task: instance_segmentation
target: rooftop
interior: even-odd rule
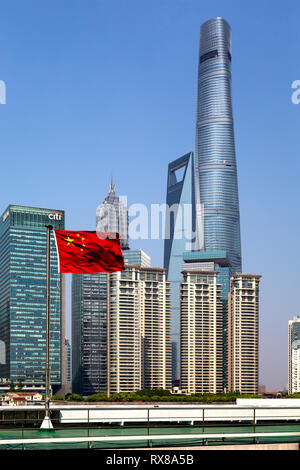
[[[213,261],[217,263],[221,266],[226,266],[230,267],[231,265],[231,261],[229,256],[226,250],[218,250],[206,251],[202,250],[204,251],[185,251],[183,254],[183,259],[186,263],[198,261]]]

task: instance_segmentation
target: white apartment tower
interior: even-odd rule
[[[221,285],[217,283],[217,272],[213,271],[188,271],[183,271],[184,280],[181,284],[180,294],[181,358],[181,388],[188,393],[218,393],[223,391],[222,381],[223,375],[222,347],[223,319]]]
[[[108,336],[108,389],[109,393],[129,392],[144,389],[171,389],[171,360],[170,317],[171,313],[170,298],[170,283],[166,279],[166,270],[161,268],[127,265],[125,271],[109,273]]]
[[[288,394],[296,393],[300,393],[300,316],[296,316],[288,322]]]
[[[228,385],[229,391],[238,391],[241,393],[258,394],[259,352],[258,348],[259,332],[259,287],[260,275],[244,274],[234,274],[230,280],[230,289],[228,299]]]

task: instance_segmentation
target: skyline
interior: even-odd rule
[[[284,15],[275,4],[270,11],[266,5],[249,3],[242,8],[235,2],[213,2],[211,6],[200,7],[196,2],[153,2],[151,6],[130,1],[134,7],[130,14],[121,2],[116,2],[118,13],[106,3],[76,1],[73,11],[63,2],[45,2],[38,10],[32,2],[27,2],[25,7],[14,2],[2,2],[5,6],[1,20],[3,68],[1,78],[7,83],[7,103],[0,107],[2,126],[2,150],[6,161],[3,169],[2,210],[10,203],[42,207],[62,207],[66,212],[67,229],[94,228],[96,209],[105,197],[112,169],[119,195],[128,195],[128,202],[161,203],[165,202],[165,188],[168,163],[194,148],[196,86],[198,46],[200,25],[209,18],[222,15],[231,26],[233,37],[233,101],[238,164],[243,261],[243,272],[262,274],[260,301],[260,376],[269,389],[282,388],[287,382],[287,321],[298,313],[299,303],[296,242],[299,231],[297,174],[299,146],[297,135],[300,107],[291,103],[291,83],[300,77],[299,65],[295,60],[298,31],[295,7],[287,2]],[[141,248],[152,257],[152,266],[162,266],[163,240],[132,241],[132,248]],[[145,182],[153,180],[155,185],[146,186]],[[240,23],[247,14],[250,21]],[[141,44],[137,44],[135,36],[140,36]]]

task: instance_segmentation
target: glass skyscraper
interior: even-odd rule
[[[107,387],[107,288],[108,277],[106,273],[88,273],[84,274],[72,274],[72,391],[79,394],[87,395],[99,392],[106,391]]]
[[[231,273],[241,272],[242,267],[241,256],[240,223],[237,173],[233,124],[231,81],[231,29],[228,23],[222,18],[218,17],[205,22],[201,27],[200,36],[196,130],[196,140],[195,163],[196,182],[195,186],[197,212],[196,217],[199,246],[199,250],[226,250],[231,260]]]
[[[138,249],[134,250],[127,250],[123,252],[124,259],[125,265],[134,265],[144,267],[150,267],[151,265],[151,259],[143,250],[139,250]]]
[[[0,365],[0,378],[7,378],[15,383],[21,381],[25,384],[45,385],[46,338],[46,224],[51,224],[55,229],[64,230],[64,211],[58,210],[27,207],[10,205],[2,215],[0,221],[0,339],[5,343],[6,357],[5,364]],[[64,353],[65,345],[64,276],[58,273],[57,253],[53,233],[51,233],[50,257],[51,261],[50,310],[50,362],[51,382],[54,392],[60,389],[61,384],[65,384],[65,360]]]
[[[182,273],[183,253],[190,247],[193,240],[192,232],[195,228],[194,179],[194,168],[193,153],[190,152],[168,164],[167,192],[166,203],[169,210],[166,215],[165,225],[166,229],[164,245],[164,266],[168,271],[167,278],[171,283],[171,320],[172,356],[172,372],[173,380],[179,380],[180,340],[180,284],[183,279]],[[186,212],[184,208],[189,208]]]

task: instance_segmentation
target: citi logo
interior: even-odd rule
[[[50,214],[49,213],[48,218],[51,220],[56,220],[60,221],[62,218],[62,214],[59,212],[54,212]]]

